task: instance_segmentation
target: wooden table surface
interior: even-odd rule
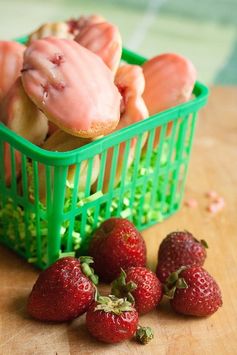
[[[185,198],[194,197],[198,202],[198,208],[192,209],[183,206],[180,212],[166,221],[143,232],[147,244],[149,263],[150,267],[155,268],[158,245],[161,239],[169,232],[179,229],[186,229],[192,231],[197,238],[205,238],[209,243],[208,256],[205,267],[216,279],[219,283],[223,294],[223,307],[215,314],[208,318],[198,319],[180,316],[172,312],[166,300],[153,312],[140,318],[140,324],[152,326],[155,332],[155,339],[146,346],[138,345],[133,341],[129,341],[116,345],[108,345],[100,343],[90,337],[86,330],[83,316],[68,324],[51,325],[37,322],[29,318],[25,309],[26,298],[38,274],[37,270],[3,247],[0,247],[0,355],[31,354],[48,355],[80,354],[85,355],[96,354],[160,354],[178,355],[207,354],[237,354],[237,212],[237,88],[231,87],[216,87],[211,90],[211,95],[208,105],[200,114],[187,182]],[[226,207],[216,214],[210,214],[206,209],[208,201],[204,194],[210,189],[214,189],[226,200]]]

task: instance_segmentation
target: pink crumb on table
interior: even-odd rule
[[[206,197],[210,198],[214,198],[214,199],[218,198],[218,194],[215,190],[211,190],[206,193]]]
[[[218,212],[223,209],[225,205],[225,201],[223,197],[217,197],[213,202],[208,205],[207,210],[212,213],[214,213]]]
[[[193,199],[195,198],[191,198],[185,201],[185,205],[190,208],[193,208],[197,207],[198,203],[197,200]]]
[[[225,203],[225,201],[223,197],[219,196],[215,199],[214,203],[215,202],[219,204],[224,205]]]

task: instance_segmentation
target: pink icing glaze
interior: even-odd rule
[[[70,33],[71,33],[75,36],[86,26],[90,24],[104,22],[105,20],[102,16],[98,15],[91,15],[89,16],[82,16],[77,19],[73,19],[73,18],[67,21],[66,22],[69,28]]]
[[[5,96],[19,75],[22,68],[23,62],[23,53],[26,47],[16,42],[6,41],[0,41],[0,100]]]
[[[128,64],[120,67],[117,72],[115,78],[115,82],[119,89],[122,95],[123,99],[122,111],[120,120],[116,129],[117,130],[121,129],[132,124],[140,121],[148,117],[148,111],[144,102],[142,95],[144,89],[145,83],[143,73],[141,67],[134,65],[128,65]],[[120,180],[122,167],[124,159],[124,153],[126,144],[122,142],[119,148],[119,154],[118,156],[116,174],[114,184],[116,186]],[[111,167],[113,156],[113,149],[109,149],[107,153],[107,157],[105,171],[103,190],[107,190],[110,178]],[[129,153],[128,158],[126,164],[127,170],[134,159],[135,152],[135,148],[137,140],[135,137],[131,141]],[[143,144],[146,142],[143,140]]]
[[[146,84],[143,97],[151,115],[182,103],[190,99],[196,78],[196,70],[191,61],[177,54],[169,53],[171,54],[165,54],[159,55],[151,59],[144,64],[143,68]]]
[[[76,41],[83,46],[98,55],[104,62],[112,71],[114,73],[117,71],[121,57],[122,51],[122,41],[120,33],[117,27],[107,22],[102,22],[100,23],[90,23],[84,26],[84,27],[79,33],[75,40]]]
[[[24,59],[24,67],[22,75],[23,84],[27,93],[43,112],[56,124],[63,129],[67,130],[76,135],[80,130],[87,131],[92,125],[97,123],[102,124],[102,132],[105,125],[112,122],[115,127],[119,119],[120,103],[121,97],[116,87],[113,82],[113,76],[111,72],[100,59],[94,54],[74,41],[50,37],[43,39],[34,41],[31,45],[25,52]]]
[[[127,64],[120,67],[117,72],[115,78],[115,83],[119,89],[122,95],[123,99],[123,112],[117,127],[117,129],[120,129],[131,124],[139,121],[149,116],[147,108],[142,97],[143,92],[145,87],[145,82],[143,73],[142,68],[136,65],[131,65]]]

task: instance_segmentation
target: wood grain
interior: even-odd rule
[[[55,325],[42,323],[31,320],[27,314],[25,308],[26,298],[39,272],[4,247],[0,247],[0,355],[22,354],[53,355],[77,354],[90,355],[149,354],[174,355],[236,354],[237,340],[237,237],[236,215],[237,205],[237,88],[231,87],[216,87],[211,90],[211,95],[208,106],[200,113],[188,177],[185,198],[194,197],[198,202],[198,208],[190,209],[184,206],[177,214],[163,223],[143,232],[148,248],[149,265],[154,269],[156,264],[156,257],[159,242],[168,232],[179,229],[187,229],[194,233],[198,238],[205,238],[209,243],[208,258],[204,267],[219,281],[223,294],[223,307],[215,314],[209,318],[201,319],[178,316],[170,310],[168,303],[164,300],[158,309],[147,315],[140,318],[140,323],[154,328],[155,338],[151,343],[145,346],[140,346],[133,341],[128,341],[114,346],[101,344],[90,337],[86,330],[83,316],[68,324]],[[225,198],[226,204],[224,210],[214,215],[206,211],[208,200],[204,193],[213,188]]]

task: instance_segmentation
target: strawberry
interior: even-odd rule
[[[94,258],[94,269],[101,279],[106,282],[112,282],[120,273],[121,267],[125,270],[132,266],[145,266],[146,262],[146,248],[145,243],[141,235],[130,221],[122,218],[110,218],[101,224],[101,225],[95,232],[89,247],[89,254]]]
[[[96,338],[101,341],[108,343],[116,343],[131,338],[135,333],[137,329],[138,325],[138,314],[136,310],[132,305],[132,304],[125,299],[119,299],[114,296],[110,295],[110,296],[99,297],[98,301],[93,303],[87,312],[86,317],[86,323],[88,331]]]
[[[160,281],[152,271],[144,267],[130,267],[125,274],[123,269],[118,279],[114,280],[111,293],[118,297],[126,297],[135,307],[139,314],[144,314],[149,312],[157,306],[161,300],[163,294],[162,285]]]
[[[220,306],[222,306],[222,298],[220,289],[218,285],[211,275],[206,270],[199,266],[194,266],[190,267],[182,267],[177,271],[171,274],[168,278],[165,285],[165,293],[170,299],[171,306],[176,312],[187,315],[198,316],[208,316],[217,311]]]
[[[29,296],[28,301],[27,308],[30,315],[35,318],[44,321],[54,321],[59,322],[71,320],[86,312],[91,303],[93,302],[95,294],[95,287],[93,283],[97,284],[98,280],[97,277],[89,266],[93,261],[91,257],[81,257],[79,260],[71,257],[64,257],[54,263],[40,274]]]
[[[164,282],[171,272],[175,271],[182,266],[194,266],[192,265],[202,266],[206,258],[206,253],[207,243],[203,240],[199,241],[190,233],[186,231],[179,231],[177,232],[173,232],[167,235],[160,245],[158,253],[158,263],[156,272],[158,277],[161,282]]]

